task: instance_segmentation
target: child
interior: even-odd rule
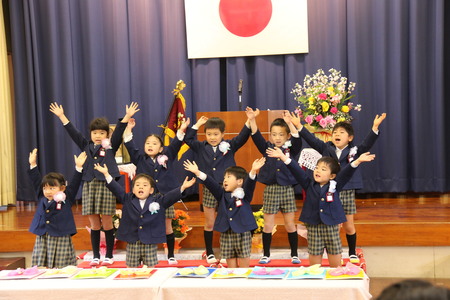
[[[94,164],[97,163],[107,164],[113,177],[118,179],[120,175],[115,159],[115,154],[122,141],[122,135],[129,120],[138,110],[138,103],[132,102],[130,107],[126,106],[126,113],[123,119],[117,125],[109,142],[109,122],[104,118],[97,118],[92,121],[90,125],[90,140],[86,139],[74,126],[65,115],[62,105],[58,105],[56,102],[50,105],[50,111],[59,117],[65,128],[73,140],[81,150],[85,151],[87,155],[87,163],[83,170],[82,209],[82,215],[88,215],[91,229],[91,241],[93,252],[93,259],[89,265],[96,266],[100,264],[100,229],[103,228],[107,246],[105,258],[101,265],[107,266],[113,264],[114,231],[112,221],[112,217],[115,213],[116,205],[116,198],[104,185],[105,178],[102,174],[94,169]]]
[[[117,232],[117,238],[127,242],[126,263],[127,267],[138,267],[142,261],[144,265],[153,266],[157,264],[157,244],[166,242],[165,215],[165,210],[180,199],[184,190],[192,186],[196,182],[195,177],[190,180],[186,177],[182,185],[163,195],[155,193],[155,182],[151,176],[142,173],[137,175],[133,180],[132,185],[132,192],[126,194],[123,187],[115,181],[109,173],[106,165],[95,164],[95,169],[103,174],[106,179],[107,187],[123,204],[121,223]]]
[[[168,147],[164,147],[162,139],[157,134],[151,134],[145,139],[144,148],[144,154],[141,154],[135,146],[133,139],[132,130],[135,126],[135,122],[132,118],[128,123],[124,136],[124,142],[130,155],[131,162],[137,166],[136,174],[143,173],[150,175],[155,181],[155,192],[165,194],[179,185],[176,179],[176,175],[173,170],[172,163],[177,157],[178,152],[183,142],[184,133],[191,120],[183,121],[177,133],[177,137],[173,139],[171,143]],[[173,265],[177,264],[174,254],[174,250],[175,238],[172,227],[172,220],[175,216],[174,211],[174,207],[170,206],[166,211],[166,235],[168,255],[168,264]]]
[[[256,173],[264,164],[266,158],[261,158],[254,161],[248,178],[246,181],[247,174],[244,168],[236,166],[228,167],[225,171],[223,181],[223,187],[218,184],[214,179],[199,170],[197,164],[188,160],[184,162],[185,169],[195,174],[199,179],[203,180],[205,185],[218,201],[218,211],[214,226],[214,230],[221,232],[220,243],[221,257],[226,259],[228,268],[248,268],[250,263],[251,243],[251,231],[257,228],[250,204],[256,183],[255,179]]]
[[[356,157],[363,153],[369,151],[378,138],[379,130],[379,126],[387,116],[384,112],[381,116],[377,115],[374,119],[372,129],[363,142],[359,146],[354,146],[353,142],[354,136],[354,131],[352,125],[346,122],[337,122],[333,129],[331,141],[326,143],[317,138],[301,125],[299,118],[292,114],[294,124],[298,129],[302,138],[314,149],[324,156],[330,156],[338,160],[342,169]],[[356,231],[354,223],[354,216],[356,213],[355,194],[355,190],[363,188],[362,181],[362,175],[358,169],[347,184],[342,189],[340,196],[346,215],[346,220],[343,224],[349,249],[349,257],[352,264],[361,262],[356,254]]]
[[[308,249],[310,265],[321,264],[324,250],[326,248],[330,267],[337,267],[341,265],[341,257],[342,247],[339,232],[339,224],[346,221],[345,213],[339,196],[339,192],[352,176],[359,164],[373,160],[376,156],[367,152],[362,154],[355,160],[348,164],[337,177],[340,167],[338,161],[331,157],[323,157],[319,159],[314,171],[312,179],[304,170],[302,170],[297,162],[287,157],[279,148],[267,150],[269,157],[278,158],[285,163],[296,179],[306,191],[306,197],[299,220],[305,223],[308,231]]]
[[[86,160],[86,153],[82,152],[78,157],[74,156],[76,166],[76,170],[69,185],[66,186],[66,182],[62,174],[53,172],[49,173],[42,178],[37,166],[37,149],[34,149],[29,156],[30,169],[28,173],[38,196],[37,201],[36,211],[30,227],[29,231],[37,235],[32,255],[32,265],[35,266],[51,268],[62,268],[71,265],[76,265],[76,257],[74,248],[72,242],[72,235],[76,234],[77,232],[72,211],[72,207],[81,182],[82,174],[82,167]]]
[[[246,113],[248,119],[240,133],[231,140],[224,140],[225,122],[219,118],[207,118],[202,116],[192,128],[188,128],[184,140],[189,147],[193,150],[196,155],[195,159],[198,164],[200,169],[203,170],[217,182],[221,182],[225,169],[236,164],[234,158],[235,153],[245,144],[251,134],[250,123],[250,119],[254,119],[257,115],[250,108],[246,108]],[[215,219],[215,213],[217,205],[217,201],[208,189],[204,187],[203,192],[203,208],[205,217],[204,234],[204,238],[206,249],[205,255],[207,263],[213,263],[217,261],[213,251],[213,227]],[[194,139],[195,134],[203,124],[207,141],[200,142]]]
[[[263,255],[259,262],[261,264],[266,264],[270,262],[270,249],[272,237],[272,231],[275,224],[275,215],[278,211],[282,212],[284,219],[284,223],[288,236],[291,252],[291,261],[294,265],[302,263],[298,257],[298,237],[295,222],[295,213],[297,209],[296,205],[293,185],[297,183],[295,179],[284,164],[280,161],[274,158],[268,157],[264,166],[261,169],[258,181],[266,185],[263,195],[264,228],[262,233],[263,247]],[[273,121],[270,126],[270,141],[266,141],[259,130],[252,136],[253,141],[262,155],[267,156],[266,149],[276,147],[282,148],[291,157],[297,156],[301,148],[301,140],[297,130],[291,122],[291,117],[288,111],[283,111],[283,118],[278,118]]]

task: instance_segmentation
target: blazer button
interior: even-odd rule
[[[143,218],[143,215],[140,215],[140,218]]]
[[[277,161],[280,161],[280,158],[278,158]]]
[[[216,160],[216,157],[214,157],[213,160]]]
[[[279,170],[281,169],[277,169],[277,172],[281,171]]]
[[[214,171],[217,169],[215,168],[211,169]]]
[[[47,210],[46,209],[46,213],[49,213],[51,211]]]
[[[49,224],[51,222],[47,220],[46,223],[47,224]]]
[[[97,160],[97,157],[94,157],[95,160]]]
[[[142,229],[142,226],[139,226],[139,229]]]
[[[232,208],[229,208],[230,211],[232,211]]]
[[[157,168],[156,170],[155,168],[155,172],[158,172]]]
[[[323,209],[320,209],[320,212],[323,212]]]
[[[158,183],[158,180],[155,180],[156,183]]]
[[[324,198],[321,198],[321,201],[324,201]]]
[[[228,219],[231,221],[232,221],[232,218]]]

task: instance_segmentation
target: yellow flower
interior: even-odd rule
[[[328,102],[324,102],[326,101],[322,102],[321,101],[322,110],[323,112],[327,112],[329,110],[329,106]]]
[[[343,117],[339,117],[341,118],[338,118],[337,122],[343,122],[347,120]]]
[[[308,100],[310,105],[314,103],[315,102],[315,98],[313,97],[309,97]]]
[[[345,106],[342,106],[341,111],[345,113],[349,112],[349,107],[347,105],[343,105]]]
[[[308,110],[315,110],[316,108],[316,106],[311,104],[310,104],[308,108]]]

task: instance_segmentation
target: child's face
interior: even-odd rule
[[[282,147],[286,141],[291,137],[290,133],[288,133],[284,127],[280,126],[272,126],[270,132],[270,139],[273,144],[277,147]]]
[[[314,176],[314,180],[321,185],[327,184],[328,182],[336,177],[336,174],[332,174],[331,171],[330,167],[325,163],[323,162],[318,163],[315,168],[313,174]]]
[[[94,144],[97,145],[101,144],[104,139],[108,138],[108,132],[104,130],[98,129],[96,130],[92,130],[91,133],[91,139]]]
[[[237,179],[237,177],[229,173],[225,173],[223,183],[223,187],[226,192],[233,192],[236,188],[241,187],[242,187],[243,181],[243,179]]]
[[[44,197],[48,199],[49,201],[53,200],[53,196],[58,192],[64,192],[66,187],[65,185],[59,186],[51,186],[47,184],[43,187],[43,191]]]
[[[346,146],[353,140],[353,136],[349,135],[347,131],[344,128],[340,127],[335,129],[334,129],[332,133],[332,141],[335,146],[340,149],[344,148]]]
[[[136,180],[133,187],[133,193],[138,199],[143,200],[147,199],[154,192],[154,188],[151,185],[150,181],[147,179],[143,177],[141,177]]]
[[[212,147],[218,146],[223,139],[224,135],[223,131],[222,133],[218,128],[209,128],[205,130],[206,140]]]
[[[145,152],[148,155],[153,158],[154,157],[163,151],[163,145],[161,145],[160,141],[157,137],[153,136],[151,136],[147,138],[147,139],[144,146]]]

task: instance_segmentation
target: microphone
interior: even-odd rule
[[[243,82],[242,78],[241,80],[240,78],[238,85],[238,93],[241,94],[242,94]]]

